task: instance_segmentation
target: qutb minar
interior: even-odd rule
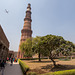
[[[31,38],[32,36],[31,23],[32,22],[31,15],[31,4],[28,4],[28,5],[25,18],[24,17],[24,22],[23,29],[21,31],[21,37],[20,44],[21,44],[23,41],[24,43],[27,38]],[[19,50],[18,51],[17,58],[23,58],[23,54],[24,55],[20,49],[20,45],[19,46]]]

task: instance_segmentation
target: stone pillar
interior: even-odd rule
[[[8,54],[8,50],[5,46],[3,50],[4,61],[5,59],[6,61]]]
[[[2,44],[0,44],[0,59],[2,60],[6,60],[8,54],[8,50],[7,47]]]
[[[2,51],[2,44],[0,44],[0,59],[1,61]]]
[[[2,43],[0,46],[0,58],[2,61],[3,57],[3,47],[4,47]]]

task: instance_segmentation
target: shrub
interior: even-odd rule
[[[75,69],[71,69],[73,70],[68,70],[55,72],[54,71],[53,75],[75,75]]]
[[[61,57],[59,60],[64,61],[70,61],[72,59],[66,58],[62,59]]]
[[[29,68],[24,62],[19,59],[18,58],[19,63],[24,74],[25,75],[26,75],[26,74],[29,70]]]
[[[35,72],[28,72],[27,75],[37,75],[37,73]]]
[[[73,70],[69,70],[59,71],[51,73],[41,74],[42,75],[75,75],[75,69],[71,69]]]
[[[22,60],[38,60],[39,58],[26,58],[24,59],[19,59]],[[42,59],[49,59],[47,58],[40,58]]]

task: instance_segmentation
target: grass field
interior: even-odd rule
[[[41,63],[40,61],[39,63],[38,60],[22,60],[30,67],[30,71],[33,72],[38,72],[36,73],[41,74],[51,72],[59,71],[64,70],[75,69],[75,59],[68,61],[67,60],[65,61],[60,60],[56,59],[55,58],[56,64],[59,64],[59,67],[54,67],[53,64],[50,59],[42,59]]]

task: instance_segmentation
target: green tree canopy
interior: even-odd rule
[[[71,55],[74,50],[75,52],[75,46],[72,42],[64,40],[64,38],[60,36],[52,35],[45,35],[47,36],[40,37],[38,36],[34,38],[31,40],[32,39],[28,39],[23,43],[22,43],[20,47],[23,52],[24,52],[26,57],[31,56],[32,56],[34,51],[34,53],[38,53],[39,59],[40,62],[41,60],[40,56],[42,55],[43,56],[48,56],[52,61],[54,65],[55,66],[56,66],[56,62],[54,61],[54,57],[58,56],[61,52],[64,56],[66,56]]]
[[[24,53],[24,57],[31,57],[33,53],[32,50],[32,41],[30,37],[29,39],[28,39],[20,45],[20,48],[23,53]]]
[[[37,36],[36,38],[33,38],[32,43],[32,50],[36,53],[38,53],[39,61],[41,61],[41,58],[40,57],[43,51],[42,48],[43,46],[41,41],[41,37]]]
[[[52,35],[48,35],[46,36],[40,37],[40,39],[34,46],[34,50],[38,52],[38,53],[43,55],[44,56],[49,56],[49,57],[52,61],[54,65],[55,66],[56,66],[56,62],[54,60],[54,56],[55,58],[58,54],[59,56],[60,51],[63,55],[71,55],[69,54],[73,51],[74,47],[74,44],[72,42],[64,40],[64,38],[60,36]],[[37,39],[38,39],[38,38],[37,37]]]

